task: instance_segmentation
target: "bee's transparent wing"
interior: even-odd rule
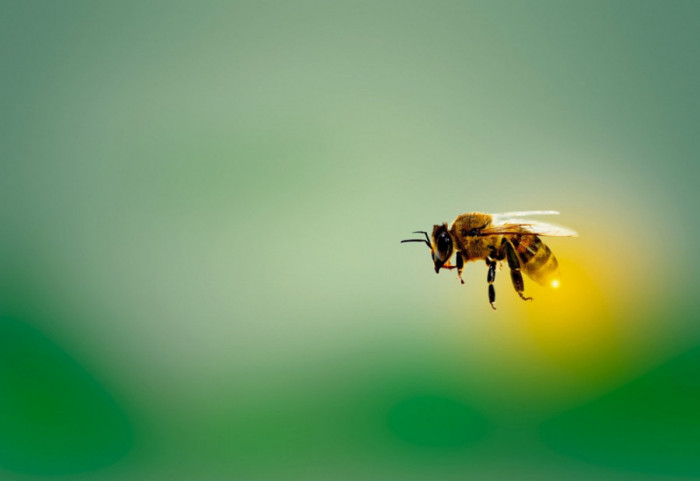
[[[540,211],[521,211],[502,213],[490,214],[495,221],[501,218],[508,218],[528,216],[537,215],[559,215],[559,211],[549,210],[544,210]]]
[[[512,235],[516,234],[527,235],[553,236],[558,237],[574,237],[578,236],[577,232],[564,227],[537,221],[526,221],[522,223],[507,223],[500,225],[492,225],[478,230],[477,235],[483,236],[492,235]]]
[[[519,217],[529,215],[555,215],[560,213],[553,211],[528,211],[526,212],[515,212],[499,214],[492,214],[492,223],[487,227],[480,230],[480,235],[498,235],[517,234],[549,236],[566,237],[576,237],[578,233],[568,228],[535,220],[523,219]]]

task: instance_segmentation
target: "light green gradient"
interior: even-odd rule
[[[692,456],[697,430],[697,354],[700,314],[696,300],[699,125],[698,5],[693,2],[389,2],[6,2],[0,5],[0,284],[0,361],[0,474],[3,479],[344,479],[660,479],[675,475],[700,476],[700,466]],[[562,267],[562,289],[549,292],[525,280],[535,302],[524,305],[513,292],[504,269],[496,279],[499,311],[488,308],[484,264],[468,264],[463,287],[447,272],[435,277],[425,246],[398,241],[469,210],[491,212],[556,208],[581,237],[550,241]]]

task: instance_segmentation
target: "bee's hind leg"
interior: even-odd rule
[[[487,256],[486,261],[488,268],[487,278],[488,286],[488,290],[489,302],[492,308],[496,311],[496,308],[494,304],[495,300],[495,289],[493,283],[495,279],[496,269],[496,261]]]
[[[523,294],[524,288],[524,284],[522,274],[520,268],[520,264],[515,251],[512,245],[508,240],[505,244],[507,261],[510,269],[511,278],[514,288],[520,297],[524,300],[532,300],[532,297],[527,297]]]

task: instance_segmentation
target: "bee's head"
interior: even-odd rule
[[[445,223],[441,225],[435,225],[433,229],[431,251],[436,273],[438,273],[440,269],[451,256],[453,251],[453,241]]]
[[[438,273],[440,269],[450,257],[453,251],[453,241],[448,231],[446,223],[441,225],[435,225],[432,234],[432,240],[428,237],[428,233],[424,231],[414,231],[414,233],[422,234],[426,237],[423,239],[412,239],[402,240],[401,243],[412,242],[418,242],[425,243],[430,249],[435,268],[436,273]]]

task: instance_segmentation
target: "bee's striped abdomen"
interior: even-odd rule
[[[546,285],[550,282],[558,267],[558,262],[547,245],[543,243],[539,237],[534,235],[517,235],[510,238],[520,261],[522,270],[531,278],[540,284]]]

